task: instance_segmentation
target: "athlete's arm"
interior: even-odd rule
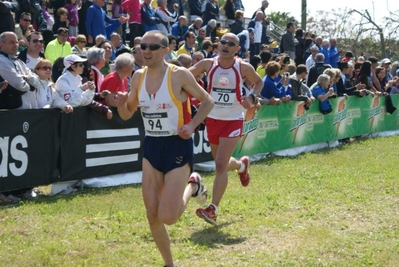
[[[194,76],[196,76],[205,72],[207,73],[212,65],[213,59],[203,59],[193,66],[192,65],[189,69],[193,75]]]
[[[176,72],[177,76],[181,82],[181,86],[183,90],[197,99],[201,101],[201,103],[196,114],[190,122],[186,125],[182,126],[179,130],[179,136],[186,139],[190,138],[195,128],[203,121],[204,121],[207,116],[213,107],[214,105],[213,100],[210,96],[196,81],[193,75],[188,70],[183,68],[179,68]]]
[[[142,72],[140,71],[136,71],[133,76],[131,80],[131,88],[126,101],[121,101],[121,102],[117,109],[119,115],[123,120],[127,120],[131,118],[136,110],[139,104],[138,95],[138,87],[140,83],[140,79]]]

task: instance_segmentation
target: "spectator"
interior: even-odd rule
[[[375,73],[376,79],[384,93],[386,90],[385,91],[387,83],[387,82],[385,78],[386,74],[386,69],[384,67],[378,66],[377,68],[376,66]]]
[[[0,109],[15,109],[23,106],[22,96],[32,89],[31,88],[27,81],[31,74],[31,72],[27,66],[21,60],[17,59],[15,61],[18,51],[18,40],[17,35],[13,32],[4,32],[0,34],[0,81],[5,83],[0,87],[1,89],[0,100]]]
[[[178,59],[177,58],[177,54],[175,50],[177,45],[176,41],[176,37],[172,35],[168,35],[169,45],[169,53],[165,55],[165,61],[172,60]]]
[[[282,35],[281,43],[280,47],[282,48],[282,52],[288,54],[291,59],[294,60],[296,59],[296,45],[298,44],[298,40],[296,39],[294,35],[295,31],[295,24],[292,22],[288,22],[286,27],[287,29],[286,33]]]
[[[218,0],[211,0],[207,3],[206,4],[205,11],[203,17],[203,25],[207,25],[208,22],[212,19],[217,20],[215,21],[219,20],[219,9]]]
[[[116,29],[122,24],[126,22],[126,17],[122,16],[118,19],[111,19],[105,12],[102,8],[105,4],[105,0],[94,0],[93,4],[88,9],[85,22],[88,39],[89,44],[93,45],[95,37],[100,34],[106,36],[110,35],[113,31],[109,32],[106,28],[105,22],[107,26],[110,30],[112,28]]]
[[[72,52],[71,46],[69,42],[67,41],[68,37],[68,29],[66,28],[59,28],[57,32],[57,38],[50,42],[47,46],[44,53],[47,60],[48,59],[52,64],[59,57],[64,57],[71,54]]]
[[[266,0],[262,0],[262,6],[254,12],[254,13],[251,19],[253,20],[257,16],[257,12],[260,11],[263,13],[262,26],[261,39],[261,43],[265,43],[268,44],[270,43],[270,39],[267,35],[268,28],[270,23],[270,18],[267,16],[266,11],[267,7],[269,6],[269,2]],[[253,27],[252,25],[248,27]]]
[[[68,11],[66,8],[62,7],[58,9],[55,18],[55,22],[52,29],[53,33],[53,34],[57,34],[59,28],[69,28]]]
[[[278,62],[272,61],[267,64],[265,69],[266,75],[263,79],[264,85],[260,95],[265,98],[269,99],[273,98],[277,98],[284,102],[289,102],[291,99],[291,92],[287,91],[287,87],[289,80],[288,75],[283,77],[278,83],[279,73],[281,66]]]
[[[252,56],[249,61],[250,64],[254,69],[255,70],[259,67],[261,63],[261,59],[259,55],[254,55],[256,56]],[[247,58],[244,60],[248,60]]]
[[[262,22],[264,17],[264,13],[261,11],[257,11],[256,13],[256,17],[250,21],[248,25],[248,29],[253,27],[254,31],[254,37],[250,44],[250,57],[257,55],[260,53],[260,47],[262,36]]]
[[[341,72],[340,71],[339,69],[335,68],[329,68],[324,70],[323,74],[327,74],[330,78],[330,88],[331,86],[334,90],[334,93],[336,97],[337,91],[336,83],[340,77]]]
[[[18,43],[20,47],[27,47],[28,43],[27,41],[27,37],[30,35],[31,31],[33,28],[31,24],[31,14],[26,12],[23,12],[20,17],[19,22],[19,24],[15,26],[15,32],[17,36],[19,42]]]
[[[129,92],[129,86],[127,77],[129,77],[132,75],[134,63],[134,57],[129,53],[123,53],[116,58],[115,63],[115,71],[107,75],[104,79],[102,83],[100,88],[100,92],[107,91],[110,93],[105,97],[105,102],[108,106],[115,107],[117,106],[114,102],[115,96],[120,92]]]
[[[104,76],[100,71],[105,65],[105,50],[102,48],[98,48],[94,47],[94,48],[89,49],[87,53],[87,61],[90,66],[91,70],[91,79],[94,83],[95,87],[95,92],[99,92],[103,79],[104,81]]]
[[[125,12],[122,7],[122,0],[113,0],[112,7],[111,6],[112,15],[112,19],[118,19],[122,16],[124,16],[124,12]],[[126,32],[126,23],[123,24],[123,25],[117,28],[114,32],[118,33],[122,38],[124,43]]]
[[[113,61],[116,59],[116,53],[121,49],[129,49],[125,51],[131,52],[131,49],[127,47],[123,44],[121,35],[119,33],[115,32],[113,33],[112,33],[110,37],[110,41],[114,49],[110,59]]]
[[[303,37],[303,31],[301,28],[297,28],[295,32],[295,37],[297,41],[296,45],[295,46],[295,59],[292,60],[294,60],[296,65],[304,64],[305,63],[304,59],[305,47],[305,43]]]
[[[325,39],[322,42],[321,46],[321,50],[319,47],[319,53],[322,53],[324,56],[324,61],[326,64],[330,64],[331,66],[330,61],[330,55],[329,50],[330,44],[329,40]]]
[[[313,88],[312,92],[313,96],[319,100],[319,109],[321,113],[325,115],[331,112],[332,110],[331,103],[330,105],[329,99],[333,94],[334,96],[334,89],[331,87],[329,87],[330,82],[330,78],[329,76],[325,74],[321,74],[317,79],[317,85]]]
[[[311,51],[310,49],[311,54],[306,60],[306,66],[308,73],[310,69],[316,62],[315,61],[315,60],[317,53],[318,55],[319,50],[317,46],[315,46],[311,47]]]
[[[391,63],[390,59],[386,58],[384,58],[381,62],[381,66],[385,68],[385,78],[386,82],[391,81],[393,77],[390,70],[391,70]]]
[[[235,13],[235,20],[230,26],[230,32],[236,34],[236,35],[241,32],[245,29],[244,26],[244,12],[241,10],[236,10]]]
[[[392,89],[390,90],[390,94],[399,94],[399,79],[397,76],[393,78],[394,79],[390,81],[392,84]]]
[[[319,51],[319,47],[313,42],[313,39],[309,38],[305,38],[304,43],[305,50],[303,56],[304,61],[306,62],[306,61],[312,53],[311,54],[311,50],[313,47],[317,47],[317,51]]]
[[[337,45],[337,41],[335,38],[331,38],[330,41],[330,46],[328,50],[330,58],[330,62],[329,63],[333,68],[337,68],[338,65],[337,65],[340,60],[339,51],[336,46]]]
[[[177,59],[181,64],[183,67],[188,68],[192,65],[192,57],[190,55],[184,54],[180,54]]]
[[[78,34],[79,17],[78,12],[78,5],[77,0],[66,0],[66,2],[65,9],[66,9],[68,13],[68,17],[67,19],[69,22],[68,26],[69,32],[69,36],[75,36],[75,38]]]
[[[311,105],[314,98],[311,92],[308,87],[303,82],[305,79],[307,75],[307,70],[305,64],[301,64],[297,66],[296,71],[294,74],[289,77],[290,78],[289,82],[291,86],[292,90],[292,100],[297,101],[304,101],[304,107],[307,111],[309,109]]]
[[[203,20],[200,18],[196,18],[192,24],[188,27],[188,31],[193,31],[198,38],[200,32],[202,28]]]
[[[3,23],[0,26],[0,34],[7,31],[15,32],[15,24],[14,20],[13,15],[11,12],[11,7],[9,7],[9,4],[1,2],[0,3],[0,15],[3,19]]]
[[[194,33],[190,31],[188,31],[184,36],[185,43],[178,49],[177,54],[178,55],[182,54],[186,54],[192,57],[195,51],[194,51],[193,47],[195,43],[196,39]]]
[[[44,54],[42,53],[43,49],[43,38],[40,32],[32,32],[27,38],[28,45],[27,49],[26,49],[22,51],[18,54],[18,58],[25,63],[27,67],[31,70],[33,70],[38,62],[39,60],[44,58]]]
[[[86,57],[87,53],[87,51],[85,47],[87,43],[87,41],[85,35],[80,34],[76,36],[75,44],[72,48],[72,53],[77,55],[81,57]]]
[[[223,29],[221,23],[219,22],[217,22],[216,27],[216,36],[220,38],[225,34],[229,32],[229,30],[227,29]]]
[[[40,3],[41,9],[41,13],[43,17],[43,18],[46,22],[48,31],[49,30],[52,30],[52,28],[55,22],[53,16],[48,12],[47,8],[48,6],[47,1],[43,0]]]
[[[190,11],[190,20],[195,22],[198,18],[201,19],[201,26],[202,24],[202,15],[203,15],[202,11],[201,0],[189,0],[188,3]]]
[[[192,64],[190,65],[194,65],[204,59],[204,56],[202,52],[200,51],[196,51],[194,54],[193,58],[192,59]]]
[[[196,50],[198,51],[202,50],[203,41],[205,40],[206,36],[206,30],[202,28],[200,28],[199,33],[196,37],[196,40],[198,47]]]
[[[171,14],[172,13],[173,13],[175,9],[176,4],[179,9],[177,11],[177,16],[184,15],[184,13],[183,4],[181,0],[167,0],[167,8]]]
[[[155,12],[150,5],[150,4],[152,0],[143,0],[142,4],[141,5],[142,28],[143,32],[147,32],[153,30],[157,30],[157,24],[161,23],[161,19],[160,18],[156,16]]]
[[[110,41],[106,40],[99,44],[98,48],[102,48],[105,50],[105,54],[104,56],[105,60],[105,64],[100,70],[100,71],[104,76],[108,75],[111,71],[110,70],[110,64],[112,64],[113,63],[111,59],[113,49],[114,49],[112,44]]]
[[[208,23],[207,25],[202,27],[203,28],[206,30],[206,37],[209,37],[213,43],[214,42],[216,41],[216,29],[217,21],[213,19],[211,19]]]
[[[373,85],[371,73],[372,73],[372,65],[371,61],[368,60],[363,62],[358,73],[355,81],[355,85],[357,85],[359,83],[364,84],[366,89],[377,95],[379,95],[381,94]]]
[[[167,0],[157,0],[158,6],[156,10],[155,8],[155,13],[157,14],[161,21],[161,23],[158,23],[157,26],[158,29],[167,35],[171,34],[170,22],[171,23],[175,23],[177,18],[179,9],[178,5],[174,5],[174,13],[172,13],[168,11],[166,6],[167,4]]]
[[[340,62],[349,62],[354,56],[354,55],[351,51],[347,51],[349,52],[346,52],[344,57],[342,58]]]
[[[122,6],[123,10],[129,14],[129,21],[128,19],[129,25],[129,45],[130,47],[134,47],[134,40],[137,36],[141,36],[142,34],[142,20],[141,7],[140,0],[126,0],[122,2]]]
[[[203,54],[204,58],[211,58],[212,56],[212,51],[213,47],[212,47],[213,45],[211,41],[209,40],[205,40],[202,45],[202,50],[200,52]]]
[[[268,62],[270,62],[271,58],[272,58],[272,54],[268,51],[262,51],[259,55],[261,60],[260,64],[257,68],[256,71],[262,79],[264,78],[266,74],[265,69]]]
[[[141,44],[139,44],[135,46],[133,50],[134,62],[134,71],[136,71],[142,68],[143,66],[143,62],[142,53]]]
[[[55,101],[54,106],[62,109],[64,107],[68,104],[73,107],[85,106],[89,106],[91,108],[97,113],[104,115],[109,119],[113,118],[112,117],[112,111],[108,109],[108,107],[104,106],[93,100],[95,93],[94,94],[95,86],[92,80],[82,84],[82,79],[80,75],[83,73],[84,67],[83,63],[87,60],[73,54],[72,55],[66,56],[63,61],[64,67],[65,67],[64,72],[59,78],[56,83],[55,87],[58,94],[59,94],[60,98],[56,98],[60,101]]]
[[[235,11],[237,10],[235,6],[234,0],[226,0],[223,6],[223,11],[224,9],[227,20],[227,23],[230,28],[233,23],[234,23],[235,19]]]
[[[238,55],[242,58],[248,58],[249,54],[250,43],[254,36],[254,29],[252,28],[248,28],[248,30],[244,30],[238,34],[237,35],[238,39],[239,37],[239,46],[241,47],[238,53]]]
[[[187,22],[188,23],[186,16],[180,16],[176,22],[172,25],[172,36],[173,34],[176,38],[177,44],[181,44],[179,43],[184,40],[183,37],[188,30]]]
[[[212,46],[211,58],[217,57],[219,54],[219,43],[213,43]]]
[[[356,95],[361,97],[367,94],[366,90],[364,89],[366,86],[365,84],[359,83],[355,86],[352,86],[348,87],[347,84],[347,79],[346,75],[348,75],[350,69],[348,61],[344,61],[346,62],[339,62],[338,65],[339,70],[340,69],[341,73],[340,77],[336,84],[337,90],[337,95],[340,96],[352,95]]]
[[[375,71],[379,64],[378,62],[378,58],[377,58],[373,56],[368,59],[371,63],[371,71],[370,75],[371,81],[375,89],[380,93],[384,92],[384,90],[381,86],[376,76]]]
[[[324,70],[332,67],[328,64],[324,63],[324,56],[322,53],[318,53],[315,58],[315,63],[309,70],[307,81],[307,86],[310,87],[317,81],[317,77],[322,74],[323,74]]]

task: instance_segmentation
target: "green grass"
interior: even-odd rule
[[[399,266],[399,191],[398,186],[399,136],[388,137],[362,140],[344,146],[307,153],[294,157],[271,157],[251,165],[252,180],[248,188],[242,188],[235,173],[231,171],[229,185],[220,207],[217,227],[206,224],[194,215],[197,203],[193,200],[177,224],[168,227],[176,266]],[[0,261],[2,266],[162,266],[163,262],[152,239],[145,216],[140,185],[132,185],[101,189],[86,189],[76,194],[58,197],[43,197],[35,201],[28,201],[13,207],[2,207],[0,211]],[[214,173],[203,173],[204,181],[210,190]]]

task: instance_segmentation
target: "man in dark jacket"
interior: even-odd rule
[[[319,77],[322,73],[323,75],[324,70],[328,68],[331,68],[331,65],[324,63],[324,56],[322,53],[318,53],[315,58],[315,65],[312,66],[309,70],[307,81],[307,86],[310,87],[317,81],[318,75]]]
[[[202,18],[202,7],[201,0],[189,0],[188,3],[190,11],[190,18],[191,22],[193,22],[198,18]]]
[[[244,26],[244,12],[241,10],[236,10],[235,13],[235,20],[231,26],[230,27],[230,32],[236,34],[236,35],[241,32],[245,29]]]
[[[18,58],[25,63],[28,68],[32,70],[33,70],[35,66],[40,59],[45,58],[44,54],[41,52],[43,49],[43,37],[41,33],[39,32],[33,32],[27,37],[28,43],[28,47],[24,50],[19,53]]]

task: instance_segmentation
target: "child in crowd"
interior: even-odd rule
[[[54,21],[53,16],[49,13],[47,9],[47,5],[48,5],[46,1],[41,1],[40,4],[41,8],[41,12],[43,17],[47,24],[47,28],[48,30],[52,30],[53,24],[54,26]]]
[[[77,0],[66,0],[66,3],[65,8],[68,12],[68,16],[67,20],[69,21],[69,27],[68,25],[69,32],[69,36],[75,36],[75,38],[78,34],[78,28],[79,20],[78,9]]]
[[[69,28],[68,13],[67,9],[62,7],[58,9],[55,18],[55,22],[52,29],[53,33],[53,34],[57,34],[58,29],[62,27],[63,28]]]

